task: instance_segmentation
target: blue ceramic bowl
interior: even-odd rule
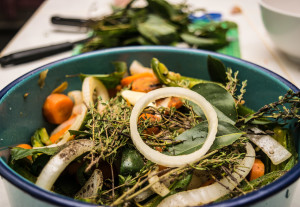
[[[5,178],[4,182],[12,206],[91,206],[93,205],[81,202],[41,189],[23,178],[16,173],[7,165],[8,153],[7,148],[16,144],[29,142],[31,135],[37,128],[45,126],[50,127],[43,118],[41,111],[42,105],[46,97],[57,85],[66,80],[70,83],[68,90],[81,89],[81,83],[78,78],[66,78],[65,74],[91,73],[110,73],[113,69],[111,62],[118,60],[125,61],[129,64],[134,60],[138,60],[145,65],[150,65],[150,60],[155,57],[165,64],[170,70],[175,71],[187,76],[209,79],[209,77],[206,66],[206,59],[208,55],[212,55],[222,60],[226,66],[239,71],[239,78],[242,80],[248,79],[247,93],[245,97],[246,105],[255,110],[266,104],[277,100],[279,96],[285,94],[288,89],[296,91],[300,90],[283,78],[266,69],[254,64],[238,59],[223,55],[200,50],[184,49],[179,49],[172,47],[138,46],[140,47],[129,47],[110,49],[88,53],[64,59],[41,67],[26,74],[14,81],[0,92],[0,147],[1,151],[0,168],[0,174]],[[294,189],[296,180],[300,177],[300,164],[297,164],[295,167],[279,179],[259,190],[238,198],[215,204],[209,206],[289,206]],[[39,73],[45,69],[49,69],[44,88],[41,89],[38,85]],[[24,100],[24,93],[29,93],[28,97]],[[297,149],[299,153],[300,146],[297,141]]]

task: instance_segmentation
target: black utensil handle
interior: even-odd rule
[[[53,16],[51,19],[51,23],[53,24],[60,25],[72,26],[83,27],[87,27],[88,25],[88,20],[73,18],[66,18],[57,16]]]
[[[28,62],[52,55],[69,50],[73,49],[73,43],[67,42],[65,43],[64,43],[37,48],[18,52],[0,58],[0,62],[1,66],[14,65],[15,65]]]

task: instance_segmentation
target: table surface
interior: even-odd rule
[[[269,69],[285,78],[300,88],[300,63],[296,63],[289,60],[286,56],[276,49],[265,31],[260,14],[258,0],[247,1],[245,0],[204,0],[200,1],[196,0],[187,0],[187,2],[195,8],[204,8],[210,12],[222,12],[224,19],[231,20],[237,23],[239,27],[239,37],[241,53],[241,58]],[[84,39],[87,34],[83,31],[74,31],[64,32],[50,23],[50,17],[54,15],[59,15],[68,17],[88,18],[97,17],[110,13],[110,6],[114,0],[71,0],[72,4],[67,0],[46,0],[4,49],[1,53],[0,56],[27,49],[70,41],[74,41]],[[0,90],[20,76],[38,67],[54,61],[72,55],[70,51],[28,63],[16,66],[5,68],[0,68]],[[0,206],[10,207],[9,202],[3,185],[2,178],[0,178]],[[300,196],[294,196],[291,207],[300,207]],[[238,6],[242,9],[242,13],[233,15],[231,11],[234,6]],[[295,195],[300,195],[300,182],[298,182]],[[178,0],[169,0],[173,3],[178,3],[183,2]]]

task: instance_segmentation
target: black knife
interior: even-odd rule
[[[7,55],[0,58],[0,63],[2,67],[4,67],[10,65],[16,65],[32,61],[46,57],[66,51],[70,50],[77,44],[83,43],[89,40],[91,38],[90,37],[85,39],[73,42],[66,42],[58,44],[47,46],[36,48],[31,49],[18,52]]]

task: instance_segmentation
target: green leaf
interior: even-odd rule
[[[204,121],[199,124],[194,127],[194,128],[187,130],[178,136],[175,140],[182,140],[183,142],[174,146],[174,147],[170,149],[170,152],[175,154],[176,155],[190,154],[191,153],[201,148],[206,139],[207,135],[208,125],[207,121]],[[220,121],[218,125],[218,130],[215,141],[210,149],[211,150],[213,150],[218,149],[231,144],[244,134],[245,133],[241,131],[237,128],[229,123]]]
[[[57,153],[62,147],[63,146],[59,146],[57,147],[40,148],[32,149],[27,149],[16,147],[11,149],[11,157],[12,161],[17,160],[24,158],[28,156],[31,156],[35,154],[41,153],[49,155],[53,155]]]
[[[184,42],[188,43],[190,45],[195,46],[199,48],[211,50],[215,50],[220,48],[223,47],[229,43],[226,41],[221,40],[217,38],[202,37],[198,37],[192,34],[188,33],[184,33],[180,35],[180,36]]]
[[[219,83],[226,84],[226,68],[222,61],[209,55],[207,59],[207,65],[209,74],[212,81],[219,82]]]
[[[142,23],[139,23],[137,26],[138,31],[145,37],[150,40],[155,44],[157,45],[164,44],[170,44],[175,41],[177,40],[177,38],[176,27],[157,15],[149,15],[146,21]]]
[[[167,1],[157,0],[147,0],[149,9],[151,10],[157,14],[161,16],[163,16],[170,19],[171,18],[177,13],[175,9],[174,10],[174,5],[169,4]]]
[[[222,121],[228,122],[234,125],[237,119],[237,112],[234,99],[228,91],[223,87],[215,83],[199,83],[190,89],[198,93],[204,97],[205,99],[211,103],[216,111],[219,120]],[[192,103],[191,104],[194,108],[195,113],[203,116],[203,113],[199,106],[196,106],[196,104]]]
[[[91,76],[96,78],[102,82],[108,89],[115,88],[120,82],[124,75],[127,71],[127,65],[125,62],[119,61],[113,62],[113,63],[115,67],[115,72],[114,72],[110,74],[80,74],[80,76],[81,80],[82,80],[87,77],[89,77]]]

